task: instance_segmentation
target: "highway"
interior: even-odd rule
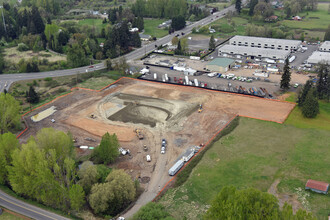
[[[43,220],[67,220],[69,219],[48,211],[46,211],[42,209],[37,207],[21,201],[13,197],[6,194],[0,190],[0,206],[4,207],[17,213],[19,213],[32,219]]]
[[[88,66],[72,69],[60,70],[44,72],[31,73],[9,74],[0,74],[0,92],[4,92],[4,89],[9,90],[11,84],[16,81],[22,80],[37,79],[49,77],[66,76],[73,75],[86,72],[86,70],[91,71],[98,70],[106,68],[105,67],[104,63],[94,64],[92,69]],[[235,9],[234,5],[213,14],[207,17],[188,26],[181,30],[156,40],[149,44],[133,51],[125,55],[126,60],[129,62],[139,58],[155,49],[155,45],[159,46],[160,45],[165,44],[171,41],[173,37],[179,34],[182,38],[181,32],[185,33],[185,35],[191,33],[192,29],[195,27],[206,25],[214,21],[223,17],[229,11],[234,11]]]

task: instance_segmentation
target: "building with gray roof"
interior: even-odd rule
[[[258,37],[244,36],[239,36],[237,35],[235,36],[229,40],[229,44],[235,46],[239,46],[252,47],[269,49],[286,50],[288,51],[293,50],[297,50],[299,47],[302,41],[296,40],[279,39],[269,38]]]
[[[308,63],[311,64],[326,63],[330,65],[330,54],[328,52],[324,52],[316,51],[312,53],[312,54],[307,60]]]
[[[319,50],[323,52],[330,52],[330,41],[326,41],[324,42],[320,45]],[[330,54],[328,54],[329,55],[330,57]]]
[[[218,54],[219,56],[230,57],[241,58],[241,56],[251,59],[260,58],[258,59],[263,59],[267,58],[277,60],[281,60],[283,61],[290,56],[290,51],[284,50],[279,50],[269,49],[254,47],[246,47],[231,45],[225,45],[218,49]]]

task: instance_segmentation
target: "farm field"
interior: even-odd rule
[[[152,36],[155,36],[156,38],[160,38],[167,35],[168,34],[168,30],[160,29],[158,27],[159,23],[160,24],[167,20],[165,19],[144,19],[144,34]]]
[[[203,158],[193,170],[188,180],[182,186],[171,189],[158,201],[164,205],[166,210],[177,219],[201,219],[215,195],[225,186],[232,185],[241,189],[249,187],[257,188],[263,191],[271,191],[278,197],[281,205],[288,201],[295,210],[302,208],[309,210],[320,219],[325,219],[330,211],[330,196],[317,194],[304,190],[304,184],[308,178],[330,182],[330,170],[328,169],[330,157],[330,132],[325,130],[297,128],[291,125],[284,125],[247,118],[240,118],[240,125],[228,135],[218,141],[204,154]]]
[[[330,15],[328,12],[328,7],[329,3],[318,3],[318,10],[316,11],[309,11],[307,16],[305,12],[303,12],[298,15],[301,16],[306,16],[302,21],[287,20],[281,21],[281,25],[282,24],[288,27],[297,29],[314,30],[323,30],[325,31],[330,23],[329,24],[330,19]]]

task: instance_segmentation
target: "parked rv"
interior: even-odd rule
[[[184,161],[181,159],[175,163],[169,170],[169,175],[172,176],[176,174],[183,166],[184,165]]]

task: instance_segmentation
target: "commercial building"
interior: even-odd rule
[[[324,52],[316,51],[314,52],[313,52],[311,56],[307,59],[307,63],[312,64],[325,63],[330,64],[330,56],[329,52]]]
[[[258,37],[244,36],[239,36],[237,35],[230,39],[229,42],[230,45],[238,46],[253,47],[269,49],[284,50],[290,51],[298,49],[302,41],[296,40],[279,39],[269,38]]]
[[[309,179],[306,184],[305,187],[305,189],[309,189],[315,192],[320,193],[327,194],[329,189],[329,183],[322,182],[314,180]]]
[[[261,48],[251,47],[246,47],[230,45],[225,45],[218,49],[218,55],[221,56],[227,57],[242,58],[242,57],[250,59],[255,59],[257,58],[261,60],[262,59],[271,59],[283,61],[290,56],[290,51],[284,50],[277,50]]]
[[[233,59],[225,58],[216,58],[210,62],[206,65],[206,67],[209,71],[216,72],[225,72],[229,70],[234,64],[235,61]]]
[[[330,41],[326,41],[324,42],[320,45],[319,50],[323,52],[330,52]],[[330,57],[330,54],[328,54],[329,55]]]

